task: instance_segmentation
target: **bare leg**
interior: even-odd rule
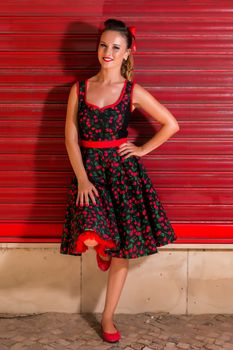
[[[94,239],[88,239],[84,241],[84,244],[90,247],[94,247],[94,246],[98,245],[98,242]],[[108,256],[107,257],[100,255],[102,254],[99,254],[101,258],[101,259],[106,260],[108,260],[112,257]]]
[[[114,312],[120,297],[127,275],[128,271],[129,261],[128,259],[112,257],[112,259],[108,276],[108,279],[106,295],[105,305],[101,321],[105,332],[113,333],[117,331],[113,324],[113,318]]]
[[[84,241],[85,245],[92,247],[97,245],[99,243],[94,239],[88,239]]]

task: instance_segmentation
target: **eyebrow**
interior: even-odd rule
[[[106,44],[106,42],[104,42],[103,40],[99,41]],[[118,44],[112,44],[114,45],[121,46]]]

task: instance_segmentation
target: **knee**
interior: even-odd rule
[[[98,242],[94,239],[86,239],[84,242],[84,244],[90,247],[94,247],[94,246],[98,245]]]
[[[128,267],[129,265],[129,259],[124,258],[112,257],[112,263],[115,264],[119,266]]]

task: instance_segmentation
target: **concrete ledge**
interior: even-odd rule
[[[115,313],[168,312],[174,314],[232,313],[233,309],[232,299],[233,289],[233,244],[175,244],[171,244],[158,248],[158,253],[130,260],[128,275],[117,309]],[[64,312],[72,313],[93,312],[102,312],[104,304],[108,274],[98,269],[94,250],[90,249],[81,256],[83,257],[59,254],[60,243],[0,243],[1,284],[0,305],[0,313]]]

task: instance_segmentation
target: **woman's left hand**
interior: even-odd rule
[[[117,151],[120,156],[124,156],[123,158],[125,159],[129,157],[134,155],[142,158],[143,154],[142,146],[137,146],[133,143],[129,141],[125,142],[127,143],[122,143]],[[125,156],[123,155],[128,154]]]

